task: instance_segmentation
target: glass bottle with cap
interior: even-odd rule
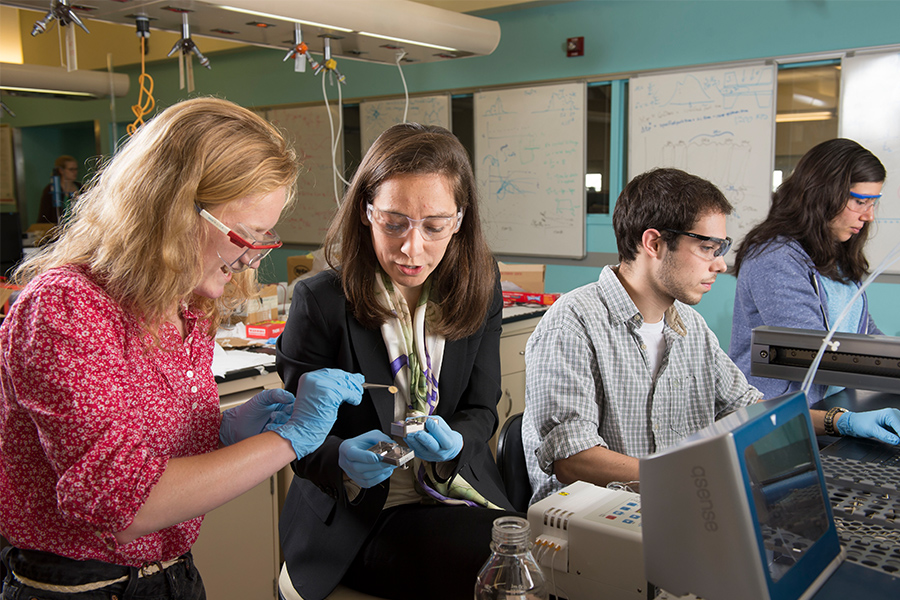
[[[474,600],[549,600],[549,594],[542,571],[531,553],[530,528],[528,521],[520,517],[508,516],[496,519],[493,524],[491,549],[492,554],[478,574],[474,592]]]

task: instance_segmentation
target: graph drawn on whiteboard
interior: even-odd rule
[[[755,66],[635,77],[629,81],[630,111],[630,130],[629,178],[655,167],[674,167],[709,180],[718,186],[736,209],[728,221],[728,235],[738,241],[754,225],[766,216],[770,202],[773,158],[775,66]]]
[[[331,152],[331,136],[328,114],[324,105],[266,110],[266,118],[282,131],[295,148],[301,168],[297,181],[297,202],[281,218],[276,229],[284,242],[289,243],[317,245],[323,242],[324,236],[337,208],[335,197]],[[337,148],[338,169],[342,164],[343,149]],[[336,108],[332,107],[332,119],[337,122]]]
[[[363,155],[379,135],[388,128],[403,121],[406,104],[405,98],[396,100],[364,101],[360,103],[362,148]],[[430,125],[436,125],[451,130],[451,116],[449,95],[442,95],[415,97],[411,98],[406,116],[406,121]]]
[[[493,251],[497,253],[582,258],[585,254],[584,232],[585,228],[585,92],[583,83],[575,83],[477,93],[474,97],[475,129],[475,171],[483,207],[483,224]]]
[[[882,192],[883,196],[877,208],[875,225],[870,225],[869,241],[866,246],[866,256],[874,269],[900,240],[900,50],[874,54],[860,54],[842,59],[842,79],[840,125],[840,135],[858,142],[879,158],[888,173]],[[896,263],[885,272],[900,273],[900,264]],[[871,90],[879,90],[875,95]]]

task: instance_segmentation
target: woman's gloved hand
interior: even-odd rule
[[[363,390],[362,385],[364,379],[361,374],[353,374],[337,369],[321,369],[303,374],[300,378],[296,398],[289,412],[290,416],[283,422],[283,414],[273,413],[272,420],[265,428],[276,433],[290,442],[299,460],[319,447],[323,442],[334,424],[340,405],[344,402],[354,405],[360,404]]]
[[[454,459],[459,453],[463,446],[463,439],[462,435],[451,429],[442,417],[435,415],[430,415],[427,419],[424,431],[417,431],[407,435],[405,439],[408,445],[415,453],[416,457],[429,462],[442,462]]]
[[[836,429],[843,435],[876,439],[889,444],[896,445],[900,442],[900,436],[896,435],[900,432],[900,410],[892,407],[879,410],[855,413],[851,412],[841,413],[835,425]]]
[[[223,446],[227,446],[243,440],[263,432],[274,413],[281,411],[289,410],[294,401],[294,396],[287,391],[280,389],[267,389],[257,394],[241,405],[228,409],[223,413],[220,428],[220,440]]]
[[[396,466],[381,461],[380,457],[367,449],[380,442],[393,443],[392,439],[384,433],[378,430],[373,430],[359,436],[343,441],[339,448],[339,466],[351,479],[363,488],[370,488],[389,478]]]

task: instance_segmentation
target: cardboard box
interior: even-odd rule
[[[266,340],[257,338],[258,339],[254,339],[235,337],[217,337],[215,342],[224,349],[236,349],[257,348],[264,347]]]
[[[288,283],[292,282],[299,277],[306,274],[312,269],[314,261],[314,257],[312,253],[296,256],[291,256],[287,257],[287,277]]]
[[[528,292],[533,293],[544,293],[544,282],[546,266],[542,264],[506,264],[501,262],[499,265],[501,277],[501,282],[504,291]]]
[[[49,223],[35,223],[28,228],[25,233],[24,245],[37,247],[50,239],[54,229],[56,226]]]
[[[278,317],[278,309],[277,286],[273,284],[264,286],[255,297],[248,300],[244,310],[237,313],[236,315],[240,321],[247,325],[264,321],[276,320]]]
[[[277,336],[285,329],[285,321],[271,321],[264,321],[246,325],[246,334],[248,338],[256,338],[269,339]]]

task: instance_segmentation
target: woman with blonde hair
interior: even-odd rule
[[[272,229],[293,195],[297,166],[294,152],[271,125],[248,110],[221,99],[199,98],[175,104],[143,126],[93,180],[52,245],[22,264],[15,275],[26,286],[0,329],[0,529],[13,546],[3,550],[3,597],[132,598],[205,598],[203,586],[189,554],[205,513],[243,493],[321,444],[342,402],[359,403],[362,377],[337,371],[312,372],[294,384],[298,399],[284,390],[266,391],[220,416],[217,388],[211,371],[215,329],[230,309],[253,293],[258,262],[281,242]]]

